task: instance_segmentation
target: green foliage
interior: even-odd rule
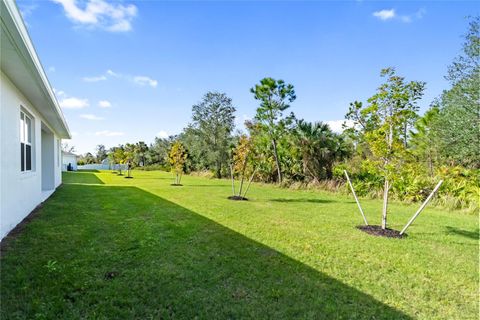
[[[480,154],[478,144],[480,140],[480,34],[480,17],[476,16],[475,18],[471,19],[469,29],[465,37],[465,42],[463,45],[463,53],[458,57],[454,61],[449,67],[447,79],[451,82],[452,86],[449,90],[444,91],[438,102],[438,106],[440,110],[438,122],[436,129],[441,147],[441,154],[445,163],[466,166],[472,168],[480,168]]]
[[[410,132],[411,138],[411,151],[415,158],[415,161],[420,161],[428,168],[430,176],[433,176],[434,167],[440,162],[440,155],[441,151],[440,144],[440,139],[438,132],[439,108],[434,105],[423,116],[418,119],[414,127],[414,130]]]
[[[112,148],[111,152],[113,153],[113,159],[115,165],[116,163],[120,176],[122,173],[122,164],[125,164],[126,157],[125,156],[125,149],[123,145],[120,145],[117,147]]]
[[[213,170],[218,178],[221,178],[223,174],[228,168],[228,158],[230,146],[232,139],[232,133],[234,129],[235,109],[230,98],[225,93],[209,92],[204,95],[201,102],[192,107],[192,123],[185,129],[183,134],[180,138],[190,152],[195,170],[209,169]]]
[[[96,161],[97,163],[101,163],[103,160],[107,158],[107,152],[106,147],[102,144],[98,144],[96,148]]]
[[[253,180],[256,169],[257,159],[253,145],[253,140],[245,135],[241,135],[238,140],[237,144],[234,150],[233,150],[231,171],[232,187],[232,191],[234,196],[245,197],[248,190],[245,191],[245,194],[242,193],[245,180],[249,178],[249,182]],[[235,192],[234,189],[234,180],[235,176],[238,176],[240,180],[240,184],[237,195]]]
[[[169,164],[168,165],[160,164],[151,164],[153,165],[148,165],[141,167],[136,168],[136,170],[149,171],[165,171],[167,172],[171,170],[171,168]]]
[[[359,142],[365,143],[371,153],[370,161],[374,163],[384,178],[384,204],[382,216],[382,229],[386,228],[388,196],[393,181],[399,177],[398,172],[404,164],[408,152],[407,147],[408,130],[413,120],[417,118],[417,102],[423,95],[425,83],[414,81],[406,83],[404,78],[396,75],[394,67],[381,70],[380,76],[386,78],[385,82],[378,88],[376,94],[369,98],[367,106],[359,102],[352,103],[345,117],[354,122],[354,127],[349,131],[353,131]]]
[[[168,166],[168,153],[172,143],[175,137],[169,137],[168,139],[156,137],[154,141],[150,146],[148,150],[146,155],[147,161],[147,165],[159,165]]]
[[[142,166],[146,165],[147,153],[149,148],[148,147],[143,141],[138,141],[134,146],[132,152],[132,157],[131,162],[133,162],[135,166]]]
[[[83,164],[92,164],[96,163],[95,155],[94,157],[92,154],[93,153],[88,152],[80,156],[78,160],[77,159],[77,164],[79,164],[79,162]]]
[[[286,129],[293,119],[293,113],[290,117],[284,118],[282,112],[289,108],[291,103],[296,99],[296,97],[293,85],[287,84],[282,80],[276,80],[268,77],[261,80],[259,84],[255,85],[251,90],[255,99],[260,101],[260,105],[256,111],[255,119],[266,133],[269,138],[272,145],[272,151],[276,166],[277,174],[277,182],[282,183],[282,173],[281,158],[278,149],[278,145],[279,141],[285,134]]]
[[[461,167],[440,166],[434,169],[433,173],[423,163],[412,160],[406,161],[397,173],[397,178],[393,181],[390,194],[393,198],[400,201],[411,202],[419,202],[425,200],[439,180],[445,180],[433,201],[433,205],[438,205],[448,209],[460,209],[470,213],[478,213],[479,208],[480,190],[480,170],[476,169],[468,169]],[[337,165],[334,169],[334,177],[340,180],[344,180],[343,173],[344,168],[348,171],[353,183],[358,196],[373,198],[381,197],[383,186],[383,176],[376,166],[371,160],[367,159],[362,160],[357,156],[343,164]],[[343,191],[348,192],[346,186]]]
[[[179,140],[173,143],[169,152],[169,164],[170,162],[172,172],[176,174],[175,184],[179,185],[181,181],[181,178],[184,172],[185,168],[185,163],[187,159],[188,155],[186,149]]]
[[[293,145],[297,146],[302,160],[304,176],[317,182],[323,179],[333,179],[333,174],[332,170],[335,162],[345,160],[351,153],[351,146],[347,144],[343,136],[333,133],[327,124],[320,122],[312,123],[301,120],[297,122],[295,129]]]

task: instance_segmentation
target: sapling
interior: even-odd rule
[[[171,185],[177,186],[181,186],[181,179],[184,172],[184,168],[188,155],[186,150],[182,143],[177,141],[172,144],[168,155],[169,161],[172,167],[171,169],[175,174],[175,182]]]
[[[388,202],[389,192],[406,156],[406,144],[404,132],[418,108],[417,103],[422,96],[425,88],[425,83],[414,81],[406,83],[404,78],[396,75],[394,67],[381,70],[381,77],[386,77],[387,81],[377,89],[377,93],[369,98],[366,105],[356,101],[350,105],[346,118],[354,122],[354,127],[350,130],[357,134],[368,146],[377,169],[384,178],[382,218],[381,227],[384,231],[387,227]]]

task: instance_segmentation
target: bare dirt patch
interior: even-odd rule
[[[229,200],[242,201],[248,201],[248,198],[247,198],[240,196],[229,196],[228,198]]]
[[[386,228],[387,229],[382,229],[382,227],[377,225],[370,225],[366,226],[362,225],[361,226],[357,226],[358,229],[371,235],[384,237],[393,238],[403,238],[407,235],[404,235],[406,234],[400,235],[400,231],[392,229]]]

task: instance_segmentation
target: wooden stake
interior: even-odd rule
[[[361,213],[365,223],[368,227],[368,223],[362,208],[357,197],[352,184],[349,178],[348,174],[346,170],[344,170],[344,172],[346,176],[348,182],[351,190],[353,194],[359,209]]]
[[[439,182],[431,193],[423,203],[417,211],[413,216],[408,222],[405,226],[400,233],[401,236],[414,221],[417,217],[422,211],[431,199],[435,193],[440,187],[443,182],[443,180],[439,180],[441,181]]]
[[[251,178],[250,176],[249,182],[246,189],[244,194],[243,197],[245,198],[250,186],[252,182],[257,169],[256,167],[253,172]]]
[[[235,189],[234,182],[233,167],[234,166],[230,165],[231,176],[232,186],[232,195],[235,196]]]

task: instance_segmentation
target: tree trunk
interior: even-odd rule
[[[232,186],[232,195],[235,196],[235,187],[234,180],[233,165],[230,165],[231,178]]]
[[[274,139],[272,139],[272,143],[273,147],[275,161],[276,163],[278,179],[278,183],[281,183],[282,181],[282,176],[280,163],[277,150],[276,140]]]
[[[219,161],[217,161],[216,166],[216,176],[219,180],[221,177],[221,162]]]
[[[388,179],[385,179],[384,188],[383,201],[382,220],[382,229],[386,229],[387,225],[387,218],[388,200],[389,187],[389,183]]]
[[[434,174],[433,165],[433,160],[431,155],[430,153],[428,157],[428,161],[429,173],[432,178]]]
[[[329,178],[329,180],[333,178],[333,173],[332,169],[333,165],[331,164],[327,164],[325,168],[326,170],[326,175],[328,180]]]

